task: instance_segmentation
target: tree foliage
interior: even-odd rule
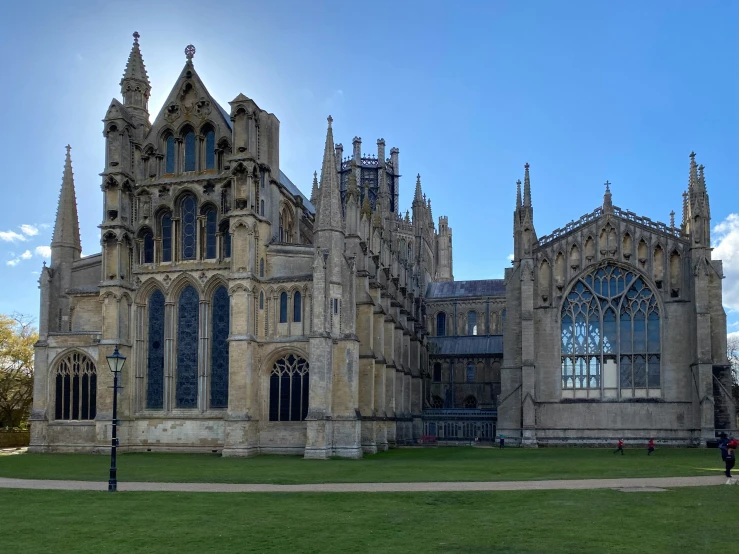
[[[16,314],[9,316],[0,314],[0,427],[11,428],[21,428],[26,426],[32,404],[33,386],[33,374],[34,344],[38,339],[38,335],[29,318]]]
[[[734,333],[727,336],[727,356],[730,366],[731,364],[732,386],[732,391],[734,399],[737,404],[737,408],[739,408],[739,334]]]

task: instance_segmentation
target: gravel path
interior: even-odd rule
[[[427,482],[405,483],[337,483],[286,485],[262,484],[189,483],[118,482],[118,491],[218,492],[356,492],[433,492],[478,491],[544,490],[621,489],[629,489],[633,491],[644,489],[722,485],[726,483],[726,478],[722,476],[698,476],[692,477],[642,478],[567,480],[557,480],[490,482]],[[56,490],[80,490],[107,491],[107,482],[52,480],[35,480],[4,478],[0,477],[0,488]]]

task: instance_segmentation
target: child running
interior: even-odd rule
[[[623,447],[624,443],[623,439],[619,439],[617,446],[617,449],[612,453],[614,454],[618,453],[620,451],[623,456],[624,454],[624,452]]]
[[[651,455],[652,451],[653,453],[655,449],[654,444],[654,439],[652,438],[650,438],[648,445],[648,455]]]

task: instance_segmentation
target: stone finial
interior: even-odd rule
[[[184,51],[186,55],[187,60],[190,61],[192,60],[196,52],[196,48],[192,44],[188,44],[190,45],[187,45]]]
[[[315,170],[314,173],[312,187],[310,201],[315,207],[318,197],[319,190],[317,173]]]
[[[331,115],[330,114],[327,118],[328,123],[328,127],[331,128],[332,126],[333,119]]]
[[[612,195],[610,189],[610,185],[611,183],[607,180],[604,184],[606,188],[604,195],[603,206],[603,211],[606,213],[612,213],[613,209],[612,199]]]
[[[530,180],[529,169],[530,167],[528,163],[525,163],[524,168],[525,168],[524,183],[523,206],[527,207],[531,207],[531,193]]]
[[[675,226],[675,212],[673,209],[670,213],[670,224],[671,230],[673,230],[674,232]]]
[[[519,178],[516,182],[517,187],[516,194],[516,207],[519,208],[522,206],[522,199],[521,186],[522,182]]]

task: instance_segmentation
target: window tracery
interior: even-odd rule
[[[217,229],[216,218],[216,212],[215,208],[211,207],[205,210],[205,259],[216,259],[216,233]]]
[[[181,408],[197,408],[198,387],[197,383],[198,373],[198,357],[199,335],[198,331],[199,317],[199,296],[197,291],[190,284],[181,291],[178,307],[177,352],[176,407]]]
[[[194,260],[196,256],[196,202],[194,196],[187,196],[181,201],[182,238],[181,236],[182,246],[182,260]]]
[[[661,320],[656,296],[639,275],[615,266],[608,265],[594,271],[579,280],[571,290],[564,302],[561,313],[562,363],[562,385],[564,389],[602,388],[602,368],[610,361],[618,364],[618,385],[621,389],[634,388],[660,388],[660,330]]]
[[[307,415],[309,395],[309,365],[306,359],[290,354],[274,362],[270,377],[269,421],[303,421]]]
[[[146,409],[163,409],[164,364],[164,321],[165,301],[163,293],[157,289],[149,296],[148,309],[148,333]]]
[[[55,407],[55,419],[60,420],[93,420],[96,415],[96,394],[97,390],[96,369],[94,362],[86,355],[79,352],[72,352],[58,362],[56,372],[55,394],[56,398]]]
[[[210,408],[228,408],[229,361],[229,346],[228,339],[230,324],[230,300],[227,290],[224,286],[220,286],[213,295],[212,308],[212,334],[211,357],[210,398]]]

